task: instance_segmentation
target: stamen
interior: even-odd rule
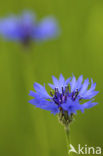
[[[63,97],[61,93],[60,96],[60,101],[59,99],[60,103],[62,103],[62,99]]]
[[[75,100],[76,100],[77,97],[79,93],[78,89],[76,89],[76,91],[72,93],[72,99]]]
[[[72,98],[74,98],[75,92],[72,92]]]
[[[55,88],[55,95],[57,98],[58,89],[59,88]]]
[[[50,94],[53,98],[53,93],[54,92],[50,91]]]
[[[75,97],[77,97],[79,93],[77,88],[75,92]]]
[[[64,97],[64,90],[62,86],[62,93]]]
[[[53,97],[53,101],[58,105],[60,105],[66,102],[67,100],[67,98],[69,94],[69,86],[66,86],[65,89],[62,87],[61,86],[62,92],[60,93],[57,87],[56,89],[55,87],[54,96],[52,92],[50,93]],[[75,95],[75,94],[74,93],[74,95]]]
[[[55,88],[55,92],[57,92],[57,88]]]

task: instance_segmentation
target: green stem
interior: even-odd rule
[[[69,152],[70,139],[70,131],[69,126],[65,126],[66,137],[67,143],[67,147],[68,155],[70,156],[72,154],[70,153]]]

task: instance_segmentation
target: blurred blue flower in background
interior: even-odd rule
[[[64,78],[62,74],[61,74],[59,78],[59,81],[57,78],[53,76],[53,84],[49,84],[49,85],[52,89],[49,96],[45,88],[46,87],[34,82],[34,88],[36,92],[30,91],[30,94],[28,94],[34,98],[28,102],[38,107],[49,111],[51,111],[51,113],[56,114],[58,113],[62,115],[62,117],[66,115],[67,117],[72,115],[75,114],[76,114],[77,110],[81,110],[83,113],[85,108],[86,109],[93,107],[98,103],[94,102],[93,96],[94,97],[98,92],[99,91],[95,91],[96,83],[93,83],[93,80],[91,80],[91,86],[88,90],[89,83],[89,79],[86,79],[82,84],[83,78],[82,74],[78,79],[77,82],[75,76],[66,80]],[[87,100],[84,102],[82,101]]]
[[[15,41],[19,41],[23,43],[24,45],[29,44],[31,40],[35,41],[42,41],[47,40],[53,38],[54,38],[59,35],[59,28],[56,19],[55,19],[52,17],[48,17],[43,19],[42,21],[38,22],[37,23],[36,18],[34,14],[30,12],[23,12],[21,16],[16,16],[12,15],[12,16],[6,18],[0,19],[0,35],[9,40]]]

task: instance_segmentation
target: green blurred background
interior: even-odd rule
[[[45,42],[39,44],[33,43],[30,49],[25,51],[19,43],[11,42],[0,39],[0,95],[1,99],[0,106],[0,156],[67,156],[67,149],[64,129],[58,122],[57,117],[44,110],[33,108],[35,107],[27,102],[31,98],[28,96],[29,90],[33,90],[33,84],[35,81],[41,83],[51,83],[52,81],[51,76],[54,75],[58,78],[61,72],[66,78],[71,76],[73,72],[76,77],[83,73],[85,79],[86,77],[92,78],[98,84],[96,89],[100,91],[95,100],[100,104],[89,110],[86,110],[84,114],[78,113],[75,120],[71,126],[71,142],[76,148],[78,144],[92,146],[103,146],[103,103],[102,105],[103,97],[103,27],[103,0],[73,0],[23,0],[8,0],[6,1],[2,1],[0,5],[0,17],[5,17],[12,13],[19,14],[24,10],[31,10],[36,12],[38,20],[46,16],[51,15],[55,16],[59,22],[62,32],[58,39]]]

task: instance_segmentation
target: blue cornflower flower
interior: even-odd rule
[[[96,105],[98,103],[94,102],[93,96],[94,97],[98,92],[99,91],[95,91],[96,83],[93,83],[93,80],[91,80],[91,85],[90,89],[88,89],[89,83],[89,79],[84,80],[84,81],[82,84],[83,78],[82,74],[78,79],[77,82],[75,76],[71,77],[73,78],[68,78],[66,81],[61,73],[59,80],[57,78],[53,76],[53,84],[49,84],[49,85],[52,89],[49,96],[45,88],[46,87],[34,82],[34,88],[36,92],[30,91],[30,96],[34,97],[35,98],[29,101],[29,102],[37,107],[50,111],[54,114],[59,114],[60,120],[61,120],[63,124],[67,124],[71,122],[71,117],[72,119],[73,114],[76,114],[78,110],[84,112],[84,109],[87,109],[92,107]],[[86,102],[83,103],[83,99],[85,101],[86,99]],[[88,99],[90,101],[87,101]]]
[[[48,17],[43,19],[42,21],[38,22],[36,20],[36,16],[29,12],[22,12],[24,13],[20,16],[13,16],[15,15],[2,19],[0,19],[0,36],[1,34],[4,38],[15,41],[19,41],[25,44],[29,44],[30,41],[33,40],[36,42],[37,41],[41,41],[49,39],[54,38],[59,34],[59,30],[57,22],[53,17]]]

